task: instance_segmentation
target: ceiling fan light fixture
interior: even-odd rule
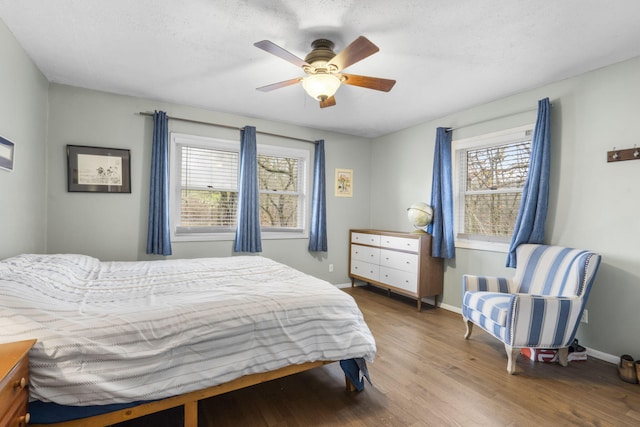
[[[341,82],[339,78],[335,75],[327,73],[323,73],[321,74],[312,74],[302,79],[302,85],[307,94],[316,100],[323,101],[333,96],[339,88]]]

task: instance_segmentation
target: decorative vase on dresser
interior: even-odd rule
[[[349,276],[354,287],[357,279],[390,291],[417,299],[417,308],[421,311],[422,297],[433,297],[437,308],[438,296],[442,294],[443,286],[443,259],[431,257],[431,235],[421,231],[411,233],[365,229],[351,229],[350,237]]]

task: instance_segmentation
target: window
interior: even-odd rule
[[[519,209],[522,192],[528,173],[533,125],[527,126],[453,142],[453,149],[455,153],[454,176],[454,198],[456,217],[455,225],[456,231],[456,246],[481,249],[507,251]]]
[[[234,238],[237,218],[239,153],[240,142],[229,141],[179,134],[171,134],[171,220],[173,240],[228,240]],[[309,237],[305,219],[307,201],[307,166],[309,162],[309,151],[305,150],[258,144],[258,175],[260,196],[260,217],[263,239]]]

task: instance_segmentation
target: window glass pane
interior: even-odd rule
[[[230,190],[237,191],[238,181],[237,182],[238,159],[238,153],[236,152],[217,150],[188,146],[182,146],[182,187],[192,189],[196,188],[203,189],[211,188],[221,190]]]
[[[530,140],[516,143],[467,150],[467,172],[466,191],[483,190],[496,190],[508,188],[522,188],[525,182],[528,170],[530,153]]]
[[[230,227],[235,225],[238,192],[195,190],[183,189],[181,193],[181,216],[180,227],[200,227],[204,226],[213,227]]]
[[[268,190],[294,192],[298,192],[298,166],[299,160],[294,158],[280,157],[274,156],[258,155],[258,169],[260,190]]]
[[[471,235],[478,235],[498,237],[510,237],[513,231],[519,207],[521,196],[521,192],[512,192],[510,193],[482,194],[467,194],[465,197],[464,234]]]
[[[290,228],[298,228],[298,203],[299,197],[295,195],[260,193],[260,222],[263,227]]]

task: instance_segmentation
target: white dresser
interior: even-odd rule
[[[423,232],[406,233],[378,230],[355,229],[350,231],[350,245],[349,274],[353,287],[357,279],[391,291],[417,299],[417,308],[421,311],[422,297],[434,297],[434,305],[437,306],[438,296],[442,294],[443,284],[443,259],[431,257],[431,235]]]

